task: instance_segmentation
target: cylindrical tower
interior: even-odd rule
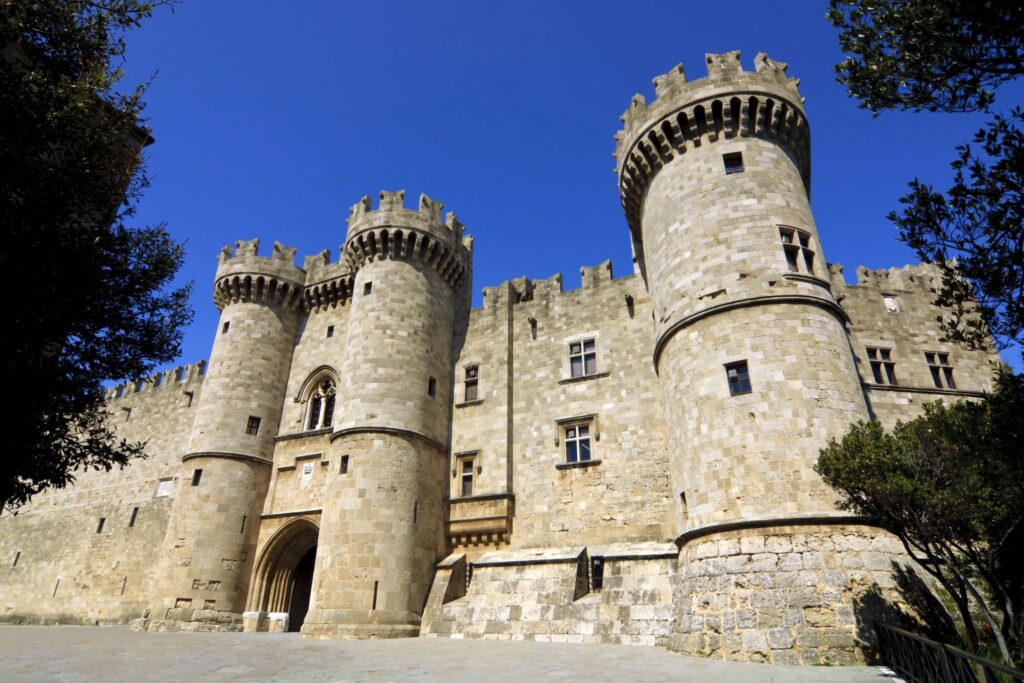
[[[435,564],[444,550],[443,522],[450,429],[453,320],[469,265],[469,240],[452,213],[441,222],[442,205],[422,195],[417,211],[403,208],[404,192],[381,192],[379,210],[372,211],[368,197],[353,207],[343,256],[354,274],[353,297],[345,341],[345,348],[317,555],[312,604],[301,631],[312,637],[397,637],[417,635]]]
[[[623,116],[624,130],[616,136],[620,192],[638,262],[652,296],[656,330],[653,360],[663,388],[681,553],[677,592],[677,648],[693,653],[793,661],[797,629],[808,625],[804,609],[828,611],[818,626],[838,627],[852,641],[850,625],[836,620],[851,607],[849,594],[816,591],[823,575],[803,576],[805,594],[789,605],[794,570],[829,568],[830,559],[793,550],[795,540],[831,550],[833,537],[861,533],[833,507],[834,495],[812,470],[821,447],[868,415],[845,328],[846,314],[836,302],[809,203],[810,165],[809,130],[796,80],[785,77],[785,65],[758,54],[754,73],[741,70],[738,52],[707,56],[708,77],[687,84],[681,66],[654,80],[658,98],[648,106],[638,94]],[[766,591],[759,598],[734,590],[741,575]],[[775,646],[767,637],[777,629]],[[775,590],[771,581],[788,582]],[[786,624],[782,612],[793,609]]]
[[[274,440],[280,420],[301,303],[304,273],[294,265],[295,249],[276,244],[271,258],[257,256],[258,240],[238,242],[234,254],[228,246],[221,254],[213,295],[221,315],[180,476],[162,554],[153,579],[149,629],[240,630],[257,537],[259,518],[270,477]]]

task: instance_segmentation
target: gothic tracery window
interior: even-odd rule
[[[334,382],[328,378],[320,383],[315,391],[310,397],[308,402],[307,425],[308,431],[332,426],[334,408],[336,400],[336,392]]]

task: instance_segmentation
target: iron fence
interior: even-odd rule
[[[880,656],[897,674],[910,683],[1024,683],[1024,672],[1010,668],[952,646],[934,641],[891,626],[875,622],[874,626],[878,636]]]

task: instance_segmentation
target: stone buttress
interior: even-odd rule
[[[381,192],[379,209],[371,210],[369,197],[352,207],[343,257],[354,276],[350,318],[344,340],[345,347],[316,562],[312,603],[301,632],[310,637],[397,637],[417,635],[435,564],[444,555],[444,504],[451,418],[453,325],[457,305],[468,305],[463,290],[469,270],[471,242],[452,213],[442,223],[441,204],[421,195],[418,210],[405,209],[403,192]]]
[[[852,598],[872,581],[872,575],[844,570],[864,567],[862,556],[850,552],[851,566],[838,566],[836,549],[896,551],[887,539],[836,512],[833,493],[812,470],[820,449],[868,414],[845,327],[846,315],[835,299],[809,203],[810,135],[796,80],[787,78],[785,65],[758,54],[755,72],[742,71],[738,52],[707,55],[708,77],[686,83],[681,65],[654,80],[658,98],[649,105],[637,94],[624,115],[616,152],[620,192],[638,263],[652,297],[655,329],[653,360],[663,388],[670,464],[681,553],[675,584],[675,649],[700,655],[792,663],[819,661],[826,649],[837,662],[856,659]],[[885,553],[877,568],[887,568]]]
[[[178,492],[169,519],[164,545],[154,573],[147,627],[151,630],[240,630],[263,503],[269,481],[274,437],[278,434],[297,322],[300,314],[305,273],[294,265],[295,250],[275,244],[271,258],[257,256],[258,240],[238,242],[234,252],[226,246],[220,257],[213,295],[221,315],[202,392],[179,476]]]

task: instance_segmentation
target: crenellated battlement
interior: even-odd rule
[[[639,234],[639,215],[646,190],[654,176],[666,164],[696,147],[739,137],[760,137],[774,140],[789,151],[797,164],[805,184],[809,188],[810,172],[809,129],[798,88],[799,80],[786,76],[787,64],[772,60],[762,52],[755,57],[755,71],[743,71],[738,51],[706,55],[708,76],[687,83],[682,64],[653,79],[657,98],[648,105],[643,95],[637,93],[621,117],[624,127],[615,135],[617,166],[622,204],[633,234]]]
[[[459,287],[469,269],[473,241],[471,236],[464,235],[464,227],[453,212],[449,212],[442,221],[443,204],[421,193],[417,210],[404,208],[404,189],[394,192],[381,191],[378,209],[374,210],[369,197],[365,196],[351,208],[348,220],[348,232],[342,258],[353,274],[365,263],[377,259],[414,259],[430,265],[453,288]]]
[[[207,363],[204,359],[195,363],[173,368],[152,374],[135,382],[125,382],[107,388],[105,398],[109,401],[121,399],[136,393],[159,391],[167,391],[172,388],[185,389],[200,384],[205,378]]]
[[[562,295],[577,295],[584,292],[597,295],[609,287],[617,287],[635,277],[634,273],[615,279],[611,260],[606,260],[595,266],[584,266],[580,267],[581,287],[565,289],[563,273],[557,273],[545,279],[532,279],[524,276],[506,281],[498,285],[483,288],[483,307],[487,308],[504,300],[503,294],[507,291],[513,305],[538,300],[547,300]]]
[[[301,295],[306,278],[305,272],[295,265],[296,247],[287,247],[276,241],[270,257],[258,256],[259,240],[237,240],[234,249],[225,245],[220,254],[214,288],[214,301],[219,311],[231,303],[244,302],[256,302],[288,308],[297,306],[302,299]]]
[[[933,264],[921,263],[885,269],[871,269],[861,266],[856,268],[856,282],[846,284],[843,264],[829,264],[829,270],[834,286],[845,289],[851,287],[870,288],[888,292],[903,290],[917,290],[930,291],[938,285],[941,280],[941,270]]]
[[[330,261],[331,251],[325,250],[317,254],[305,257],[303,267],[306,272],[306,284],[303,294],[303,305],[307,312],[319,311],[345,304],[352,296],[353,276],[348,264],[343,260],[334,263]]]

